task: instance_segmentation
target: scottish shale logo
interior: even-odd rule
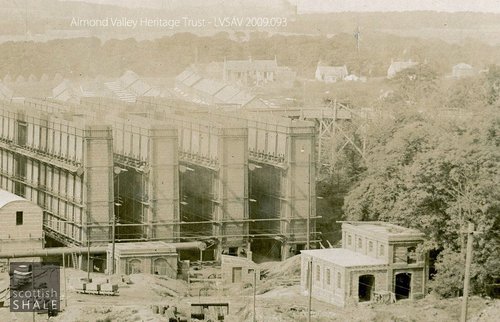
[[[60,274],[58,265],[45,263],[22,262],[10,263],[10,312],[36,312],[59,311],[60,299]]]

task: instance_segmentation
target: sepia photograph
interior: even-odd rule
[[[0,322],[187,322],[191,321],[260,322],[496,322],[500,315],[500,0],[0,0]]]

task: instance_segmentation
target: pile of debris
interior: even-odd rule
[[[300,284],[301,259],[299,255],[296,255],[282,262],[269,262],[260,264],[261,274],[261,280],[257,287],[260,295],[280,286],[291,286]]]

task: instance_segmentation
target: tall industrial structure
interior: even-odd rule
[[[316,151],[316,131],[314,123],[271,114],[246,111],[222,111],[159,98],[140,99],[135,103],[99,98],[83,98],[78,105],[50,100],[25,99],[23,104],[0,102],[0,187],[41,205],[44,211],[44,230],[47,237],[69,247],[106,244],[113,240],[113,231],[117,241],[176,241],[204,240],[213,245],[212,252],[205,252],[208,257],[219,258],[220,254],[244,255],[250,252],[261,258],[285,259],[317,240],[315,199]]]

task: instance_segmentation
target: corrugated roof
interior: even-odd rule
[[[193,88],[208,94],[210,95],[214,95],[227,85],[225,85],[225,84],[216,80],[204,78],[198,82],[193,86]]]
[[[135,72],[128,70],[120,77],[120,81],[123,87],[126,88],[127,88],[140,79],[139,78],[139,77]]]
[[[182,82],[195,73],[192,70],[188,69],[187,69],[182,72],[182,73],[177,76],[176,76],[175,80],[179,82]]]
[[[151,90],[151,86],[147,83],[144,81],[140,79],[137,80],[137,81],[132,84],[129,88],[131,90],[136,94],[139,96],[141,96]]]
[[[343,248],[334,248],[330,249],[308,250],[301,251],[301,254],[305,254],[334,264],[339,266],[346,267],[373,266],[387,265],[387,263],[385,260],[372,257]]]
[[[0,99],[4,99],[9,100],[11,99],[13,95],[13,91],[1,82],[0,83]]]
[[[188,77],[188,78],[183,81],[183,84],[189,87],[190,87],[200,80],[202,79],[202,77],[196,74],[192,74],[192,75]]]
[[[26,199],[11,193],[5,190],[0,189],[0,208],[2,208],[6,205],[12,202],[17,201],[29,201]]]
[[[215,98],[223,102],[227,102],[233,97],[237,95],[240,91],[239,89],[233,86],[229,85],[228,85],[221,89],[215,96]]]

